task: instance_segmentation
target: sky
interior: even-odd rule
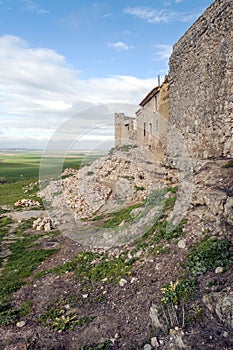
[[[93,148],[96,144],[111,140],[113,136],[114,111],[132,113],[146,94],[157,85],[158,74],[163,78],[168,72],[168,60],[173,46],[185,32],[213,1],[205,0],[95,0],[1,0],[0,6],[0,148],[36,148],[45,149],[48,142],[66,127],[67,121],[72,120],[74,126],[71,138],[77,138],[77,147],[81,149]],[[100,112],[99,105],[111,105]]]

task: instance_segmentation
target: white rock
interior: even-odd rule
[[[88,294],[84,294],[82,295],[83,299],[87,299],[88,298]]]
[[[126,280],[122,278],[121,278],[119,282],[119,284],[122,288],[126,283],[127,285],[127,280]]]
[[[218,267],[215,269],[215,273],[218,274],[223,272],[223,267]]]
[[[157,348],[158,346],[159,348],[159,344],[157,338],[158,337],[152,337],[151,340],[151,344],[152,346]]]
[[[49,222],[45,224],[44,227],[44,231],[50,231],[51,230],[51,226]]]
[[[144,346],[144,350],[151,350],[152,348],[153,347],[149,344],[147,344]]]
[[[136,277],[132,277],[131,281],[129,282],[132,283],[133,283],[137,281],[137,278]]]
[[[178,241],[178,247],[182,249],[184,249],[186,246],[186,241],[182,239]]]
[[[17,322],[16,326],[19,328],[23,328],[26,324],[26,322],[24,321],[19,321],[21,322]]]

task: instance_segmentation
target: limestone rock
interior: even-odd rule
[[[122,288],[126,283],[127,285],[127,280],[126,280],[123,278],[121,278],[119,282],[119,284]]]
[[[226,203],[224,209],[224,216],[225,216],[228,223],[232,225],[233,225],[233,197],[228,197],[226,201]]]
[[[16,326],[19,328],[23,328],[26,324],[26,322],[24,321],[20,321],[16,323]]]
[[[211,312],[215,312],[218,316],[221,321],[227,324],[232,327],[233,327],[233,291],[229,292],[225,290],[225,291],[218,292],[214,292],[203,296],[203,301],[204,303]]]
[[[179,240],[177,245],[178,245],[179,248],[184,249],[186,246],[186,242],[183,238],[182,240]]]

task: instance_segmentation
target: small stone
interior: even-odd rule
[[[186,241],[182,239],[183,240],[179,240],[178,243],[178,248],[184,249],[186,246]]]
[[[223,337],[226,338],[228,337],[228,332],[224,331],[223,333]]]
[[[131,281],[130,282],[131,284],[137,281],[137,278],[136,277],[132,277]]]
[[[49,222],[45,224],[44,227],[44,231],[50,231],[51,230],[51,226]]]
[[[17,322],[16,326],[19,328],[23,328],[26,324],[26,322],[24,321],[19,321],[21,322]]]
[[[144,346],[144,350],[151,350],[152,348],[153,347],[149,344],[147,344]]]
[[[119,284],[122,288],[126,283],[127,285],[127,280],[126,280],[122,278],[121,278],[119,282]]]
[[[119,339],[120,338],[120,334],[119,333],[115,333],[114,337],[115,339]]]
[[[82,295],[83,299],[87,299],[88,298],[88,294],[84,294]]]
[[[151,340],[151,344],[152,346],[157,348],[158,346],[159,348],[159,344],[157,338],[158,337],[152,337]]]
[[[126,223],[126,221],[124,219],[119,225],[119,227],[121,227],[125,225]]]
[[[218,274],[223,272],[223,267],[218,267],[215,269],[215,273]]]

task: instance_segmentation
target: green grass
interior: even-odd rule
[[[5,155],[0,153],[0,171],[1,177],[6,179],[6,183],[0,185],[0,205],[13,205],[18,200],[24,198],[29,198],[41,201],[36,195],[39,190],[38,181],[41,158],[41,154],[33,154],[27,153],[23,154]],[[66,157],[63,164],[63,170],[69,167],[78,169],[85,159],[85,163],[89,163],[98,157],[93,155],[85,158],[78,156]],[[62,161],[62,157],[50,157],[46,159],[46,165],[43,165],[51,175],[56,169],[57,165]],[[29,185],[34,183],[33,188]]]
[[[58,251],[57,249],[46,250],[39,247],[35,242],[42,235],[34,235],[32,236],[25,230],[31,227],[32,219],[25,221],[11,234],[15,234],[15,241],[8,246],[8,249],[10,249],[11,253],[8,257],[0,276],[0,323],[8,322],[16,316],[16,312],[10,307],[9,303],[13,293],[26,283],[25,279],[30,276],[33,271],[39,264],[50,256]],[[0,230],[5,229],[4,234],[7,235],[7,228],[6,226]]]
[[[96,225],[104,228],[114,228],[120,226],[118,225],[124,221],[125,221],[128,223],[133,221],[133,219],[130,214],[133,209],[138,208],[143,206],[143,204],[141,203],[139,203],[120,210],[119,211],[110,213],[105,216],[105,221],[99,225]],[[102,214],[101,216],[94,217],[94,220],[98,220],[98,218],[103,218]]]
[[[36,181],[38,179],[32,179],[28,180],[24,180],[18,181],[14,183],[8,183],[0,185],[0,205],[14,205],[15,202],[20,199],[24,198],[28,198],[40,201],[40,199],[36,196],[37,190],[38,192],[38,187],[35,186],[34,189],[26,193],[24,192],[25,190],[31,183]]]
[[[136,259],[127,259],[126,254],[122,253],[118,258],[114,257],[109,258],[109,257],[103,254],[99,254],[91,252],[80,252],[74,260],[66,263],[60,266],[58,266],[50,270],[41,272],[35,276],[38,278],[48,273],[63,274],[67,272],[74,272],[78,279],[85,281],[91,280],[92,281],[100,281],[106,278],[109,282],[116,283],[123,277],[129,274],[132,267]]]
[[[33,153],[17,154],[9,155],[0,154],[0,170],[1,178],[5,178],[7,182],[13,182],[23,180],[27,180],[39,177],[39,171],[41,159],[42,154],[38,153]],[[63,169],[70,167],[78,169],[85,159],[85,163],[88,163],[99,157],[94,155],[86,157],[81,156],[77,154],[77,157],[73,156],[67,156],[64,160]],[[63,158],[58,156],[56,157],[46,157],[46,166],[43,162],[43,166],[49,167],[48,168],[49,173],[53,174],[53,170],[57,168],[55,167],[62,162]]]

